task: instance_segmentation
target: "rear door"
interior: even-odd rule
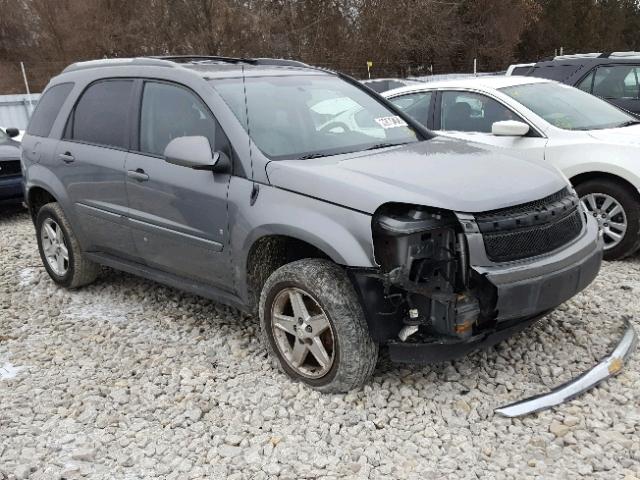
[[[636,114],[640,114],[640,65],[625,64],[623,65],[606,65],[600,66],[593,70],[578,83],[577,87],[604,99],[621,108]]]
[[[446,90],[438,92],[438,97],[434,114],[434,129],[443,135],[504,148],[511,154],[520,158],[537,161],[544,161],[545,149],[548,140],[535,130],[533,125],[505,105],[495,99],[480,93],[465,91]],[[531,127],[528,136],[520,137],[496,136],[491,133],[493,122],[512,120],[526,123]]]
[[[84,247],[91,251],[100,251],[127,258],[135,257],[132,239],[126,221],[127,207],[124,164],[130,139],[130,118],[134,81],[130,79],[105,79],[93,83],[84,90],[69,117],[63,138],[59,143],[52,163],[56,176],[62,182],[77,213],[78,223],[89,243]]]
[[[169,82],[147,80],[139,85],[140,96],[135,145],[135,149],[126,158],[127,188],[132,234],[139,253],[148,265],[167,272],[221,286],[227,285],[230,274],[226,247],[228,240],[227,215],[227,196],[230,174],[193,169],[165,162],[163,155],[166,145],[174,138],[185,136],[205,136],[209,141],[213,151],[219,150],[231,156],[229,142],[210,110],[194,92],[184,86]]]
[[[412,92],[388,98],[394,105],[429,129],[433,129],[433,111],[434,99],[436,95],[434,91],[424,91],[420,92]]]

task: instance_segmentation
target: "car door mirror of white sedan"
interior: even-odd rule
[[[521,137],[527,135],[530,129],[529,125],[525,123],[517,121],[511,120],[504,121],[500,121],[493,123],[492,128],[492,134],[495,136],[504,136]]]

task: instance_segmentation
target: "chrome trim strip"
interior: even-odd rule
[[[513,403],[495,410],[497,414],[510,418],[517,417],[547,409],[561,404],[574,398],[592,388],[607,379],[619,373],[637,345],[638,340],[637,335],[630,321],[625,319],[626,330],[618,345],[611,354],[604,358],[590,370],[546,393]]]

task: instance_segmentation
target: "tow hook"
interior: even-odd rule
[[[626,330],[619,343],[612,353],[604,358],[590,370],[571,380],[553,389],[548,393],[534,396],[494,410],[497,414],[507,417],[513,418],[540,411],[559,405],[574,398],[596,386],[605,380],[620,373],[625,363],[630,357],[638,342],[636,333],[630,321],[625,319]]]

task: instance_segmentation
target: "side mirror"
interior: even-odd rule
[[[176,138],[169,142],[165,149],[164,154],[165,161],[169,163],[197,170],[208,170],[214,172],[222,172],[227,170],[230,165],[230,161],[224,152],[216,152],[212,155],[210,142],[205,136],[186,136]]]
[[[496,136],[505,136],[520,137],[524,136],[529,132],[530,128],[528,124],[522,122],[511,120],[504,121],[500,121],[493,123],[492,128],[492,134]]]
[[[6,128],[5,131],[7,135],[11,138],[17,137],[20,133],[19,129],[15,128]]]

